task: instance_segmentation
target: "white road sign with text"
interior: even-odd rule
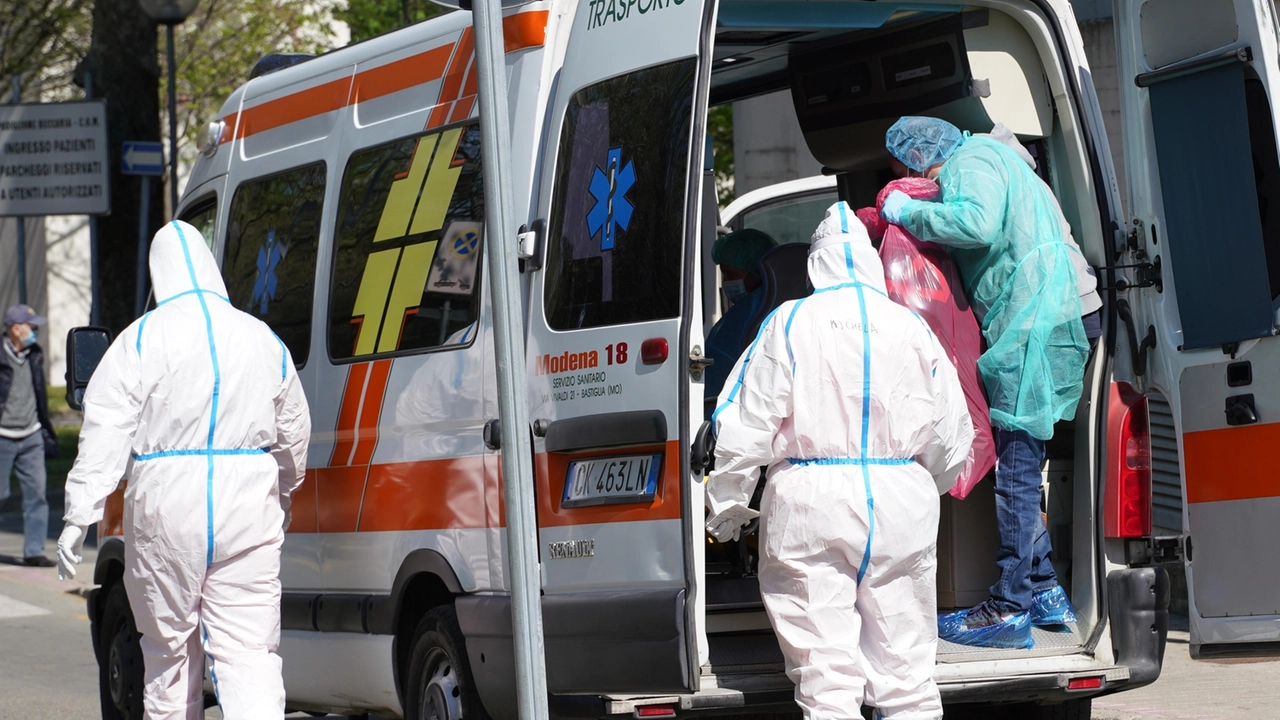
[[[0,105],[0,216],[96,215],[109,213],[106,108],[104,100],[61,103]]]

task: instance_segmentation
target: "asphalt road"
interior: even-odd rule
[[[0,719],[57,720],[99,717],[97,666],[89,639],[89,625],[82,593],[88,588],[84,583],[58,581],[56,570],[21,567],[13,556],[21,553],[21,535],[0,529],[0,659]],[[1149,687],[1095,700],[1093,720],[1280,720],[1280,661],[1246,661],[1192,662],[1188,654],[1188,637],[1183,619],[1181,629],[1172,630],[1161,680]],[[87,548],[81,578],[92,574],[93,549]],[[217,708],[207,711],[206,720],[222,718]],[[9,527],[12,517],[0,518],[0,527]]]
[[[1182,628],[1170,631],[1162,673],[1158,681],[1148,687],[1094,700],[1093,720],[1280,720],[1280,659],[1239,659],[1208,661],[1191,661],[1189,654],[1189,638],[1185,618],[1174,618],[1171,625]]]

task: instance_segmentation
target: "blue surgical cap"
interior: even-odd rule
[[[924,172],[931,166],[945,162],[964,141],[963,133],[953,124],[936,118],[911,116],[903,116],[886,132],[886,148],[892,155],[909,168],[917,172]]]

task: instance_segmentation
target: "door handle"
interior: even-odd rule
[[[1153,326],[1149,326],[1147,334],[1140,343],[1137,339],[1135,328],[1135,323],[1128,300],[1124,298],[1118,298],[1115,303],[1118,317],[1124,322],[1130,348],[1134,374],[1138,376],[1145,375],[1147,368],[1147,350],[1156,348],[1156,334]]]
[[[1225,403],[1225,412],[1228,426],[1239,426],[1257,423],[1258,417],[1253,394],[1227,397]]]
[[[483,429],[483,441],[486,447],[490,450],[496,451],[501,449],[501,420],[495,418],[486,422]]]

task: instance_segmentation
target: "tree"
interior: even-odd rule
[[[134,320],[134,296],[141,190],[140,179],[119,174],[121,145],[125,140],[158,141],[160,136],[156,26],[143,12],[137,0],[95,0],[92,15],[92,38],[88,53],[76,71],[76,82],[83,87],[86,73],[92,73],[94,96],[107,99],[108,167],[113,170],[109,178],[112,214],[99,218],[98,268],[102,285],[99,291],[101,322],[116,334]],[[157,228],[165,221],[162,183],[152,183],[148,227]]]
[[[178,94],[178,155],[189,166],[204,141],[204,129],[233,90],[248,79],[256,60],[273,52],[320,52],[331,44],[327,13],[306,0],[202,0],[195,13],[175,30],[176,75]],[[90,49],[77,73],[77,82],[83,86],[85,72],[92,72],[96,96],[108,99],[109,168],[119,168],[121,144],[126,140],[161,141],[162,108],[167,108],[167,87],[161,80],[165,48],[155,25],[143,12],[137,0],[94,0]],[[113,173],[111,179],[112,214],[99,220],[100,318],[116,333],[133,321],[140,197],[140,179]],[[163,183],[153,183],[147,225],[153,232],[166,220],[166,194]],[[82,0],[50,0],[54,3],[86,2]]]
[[[709,109],[707,120],[707,133],[711,136],[714,155],[714,165],[718,202],[723,207],[735,198],[734,177],[735,167],[733,149],[733,112],[731,103]]]
[[[194,15],[176,29],[175,47],[178,108],[179,159],[189,167],[205,140],[205,131],[210,121],[218,119],[221,106],[237,87],[247,81],[258,60],[271,53],[321,53],[334,45],[330,16],[322,6],[309,0],[202,0]],[[161,106],[167,114],[167,77],[159,88]],[[167,116],[163,127],[167,133]]]
[[[449,10],[428,0],[347,0],[346,4],[333,11],[335,19],[345,22],[350,29],[352,43],[431,18],[449,11]]]
[[[70,91],[72,70],[79,59],[88,40],[90,29],[88,0],[0,0],[0,78],[5,82],[0,90],[7,91],[14,75],[22,75],[24,84],[61,99]]]

